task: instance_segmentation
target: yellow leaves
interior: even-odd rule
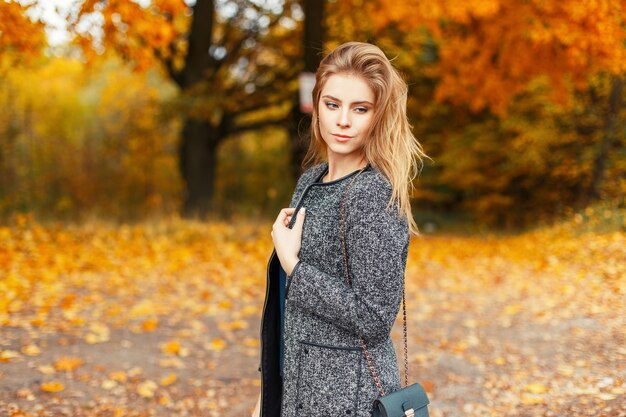
[[[56,381],[45,382],[40,385],[40,389],[45,392],[53,393],[62,391],[66,388],[65,387],[63,383],[55,380]]]
[[[521,398],[521,402],[524,404],[529,405],[534,405],[541,404],[545,403],[545,399],[542,397],[536,395],[524,394],[523,394]]]
[[[163,345],[161,349],[163,353],[176,355],[180,352],[181,348],[181,346],[179,342],[175,340],[171,340]]]
[[[521,398],[521,402],[524,404],[531,405],[541,404],[545,403],[545,399],[543,395],[549,392],[549,388],[543,384],[537,383],[531,383],[524,386],[523,391]]]
[[[19,352],[12,350],[4,350],[0,351],[0,363],[4,362],[8,362],[12,360],[13,359],[20,357]]]
[[[109,328],[104,323],[94,322],[89,325],[90,332],[85,336],[85,341],[89,344],[102,343],[108,341],[110,337],[110,332]]]
[[[161,378],[160,383],[161,386],[168,386],[174,383],[177,379],[177,375],[175,373],[171,373]]]
[[[218,323],[220,330],[225,331],[240,330],[249,328],[248,327],[248,322],[244,320],[233,320],[235,321],[227,322],[220,322]]]
[[[45,375],[51,375],[55,373],[56,371],[56,369],[51,365],[41,365],[37,367],[37,370],[41,373]]]
[[[30,345],[23,346],[21,350],[23,354],[24,354],[28,356],[37,356],[41,354],[41,350],[37,345],[33,344],[28,344]]]
[[[496,365],[505,365],[507,363],[506,358],[499,356],[500,357],[496,357],[493,361]]]
[[[122,383],[127,381],[127,376],[126,372],[122,371],[114,371],[109,373],[109,378],[114,381],[121,382],[123,382]]]
[[[137,377],[137,376],[142,374],[143,373],[143,369],[140,367],[136,366],[128,370],[127,375],[132,378]]]
[[[26,388],[21,388],[16,391],[16,397],[25,399],[28,401],[32,401],[36,399],[36,398],[31,390]]]
[[[71,372],[75,370],[85,362],[81,358],[75,357],[62,357],[54,362],[54,368],[58,371]]]
[[[183,357],[189,355],[189,350],[181,345],[178,340],[170,340],[162,345],[161,349],[163,353],[171,355],[181,356]]]
[[[521,305],[517,304],[513,305],[507,305],[503,310],[503,314],[510,315],[515,315],[520,311],[521,311],[523,307]]]
[[[225,341],[223,339],[219,338],[214,338],[207,346],[208,349],[213,350],[220,351],[224,349],[227,345]]]
[[[160,367],[167,368],[178,368],[180,369],[185,367],[185,366],[181,359],[180,359],[176,357],[167,357],[169,358],[165,358],[159,359],[158,363]]]
[[[184,412],[190,391],[197,400],[193,405],[207,410],[215,402],[209,391],[223,392],[220,372],[230,372],[232,367],[249,367],[256,371],[259,343],[257,321],[261,311],[265,285],[264,266],[272,247],[264,239],[249,241],[252,258],[242,253],[217,254],[215,248],[236,234],[250,236],[224,224],[177,223],[173,221],[115,228],[93,222],[77,230],[33,232],[32,243],[39,248],[44,240],[63,240],[65,251],[74,253],[61,261],[67,270],[32,286],[19,314],[0,315],[27,336],[1,349],[2,366],[17,368],[42,381],[55,378],[67,387],[58,398],[73,400],[74,389],[85,385],[98,392],[109,408],[102,414],[134,417],[134,412],[119,408],[128,395],[141,399],[146,409],[162,405]],[[625,387],[614,369],[599,365],[605,356],[616,364],[626,358],[625,347],[610,345],[611,338],[601,339],[606,351],[567,350],[574,345],[586,346],[587,338],[619,334],[617,309],[623,304],[623,268],[617,261],[625,257],[626,237],[623,233],[577,236],[568,232],[569,227],[535,230],[521,235],[495,236],[425,236],[410,246],[407,279],[410,369],[436,366],[432,383],[448,385],[451,390],[470,385],[478,374],[485,383],[475,386],[485,397],[483,407],[457,412],[468,417],[483,415],[513,416],[513,407],[532,415],[534,407],[582,397],[600,402],[623,396]],[[53,250],[26,253],[34,275],[56,262]],[[179,262],[165,255],[185,246],[190,261],[167,273],[168,267]],[[260,380],[232,382],[244,392],[258,392]],[[85,344],[82,339],[89,333],[99,338],[108,333],[108,343]],[[86,364],[78,357],[58,355],[70,351],[78,344]],[[402,327],[397,321],[393,340],[401,347]],[[32,328],[31,319],[42,319],[42,328]],[[548,357],[533,357],[548,345]],[[22,263],[16,268],[18,279],[27,267]],[[588,376],[600,375],[601,369],[608,377],[599,381]],[[220,256],[232,257],[236,262],[228,265]],[[114,351],[113,361],[98,359]],[[218,403],[215,413],[228,415]],[[47,398],[40,390],[37,382],[35,395]],[[6,384],[10,371],[0,375]],[[82,326],[75,321],[79,316],[86,321]],[[53,356],[52,365],[41,364]],[[22,242],[12,234],[11,241]]]
[[[534,384],[529,384],[525,386],[524,387],[524,391],[534,394],[543,394],[548,392],[550,390],[545,385],[537,383],[532,383]]]
[[[253,347],[259,347],[260,345],[260,340],[257,338],[245,338],[243,341],[244,346]]]
[[[151,398],[155,396],[155,393],[158,388],[158,384],[154,381],[149,379],[138,384],[136,392],[142,397],[147,398]],[[175,373],[171,373],[160,379],[160,385],[164,387],[168,386],[172,384],[176,381],[177,377]]]
[[[246,305],[241,311],[242,315],[245,316],[254,316],[261,313],[261,308],[259,308],[263,306],[255,305]]]
[[[103,381],[102,380],[101,387],[106,390],[110,390],[118,386],[118,384],[116,381],[109,379],[107,379]]]
[[[133,307],[130,312],[130,317],[135,318],[154,314],[157,310],[156,303],[152,300],[142,300]]]
[[[158,386],[154,381],[150,380],[146,380],[138,385],[137,389],[137,393],[142,397],[146,398],[150,398],[153,397],[155,392],[158,387]]]

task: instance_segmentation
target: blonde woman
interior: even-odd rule
[[[317,71],[313,99],[311,143],[304,163],[310,165],[299,178],[289,207],[281,210],[272,228],[274,250],[267,265],[267,289],[261,322],[261,392],[253,415],[264,417],[324,416],[369,417],[379,392],[360,341],[365,342],[380,384],[387,394],[401,388],[399,370],[390,332],[400,307],[410,235],[419,233],[411,212],[409,196],[425,155],[420,144],[413,135],[406,116],[407,86],[383,52],[370,43],[349,42],[336,48],[323,59]],[[346,268],[351,280],[347,283]]]

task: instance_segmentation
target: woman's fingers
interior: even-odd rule
[[[288,227],[289,223],[291,220],[291,216],[296,208],[284,208],[282,209],[281,209],[276,219],[275,224],[280,223],[281,223],[287,227]]]

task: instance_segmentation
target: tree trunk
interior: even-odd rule
[[[303,53],[304,57],[304,66],[303,70],[307,72],[315,72],[321,60],[321,52],[323,51],[324,33],[323,21],[324,17],[324,2],[312,0],[304,0],[303,5],[305,17],[304,20]],[[299,94],[294,95],[294,103],[291,110],[287,127],[289,134],[291,149],[291,165],[292,175],[297,179],[302,172],[301,164],[309,144],[308,135],[310,128],[310,115],[301,112],[299,105]]]
[[[599,147],[598,153],[594,161],[589,193],[587,195],[589,200],[587,202],[601,197],[601,190],[605,175],[607,163],[611,146],[615,138],[618,117],[621,110],[621,103],[623,87],[623,80],[618,76],[614,75],[612,78],[611,89],[609,96],[609,101],[607,111],[605,117],[604,129]]]
[[[214,128],[206,121],[187,118],[183,130],[179,151],[179,164],[184,185],[184,194],[182,212],[182,217],[206,219],[213,208],[215,174],[216,170],[218,138]],[[184,67],[179,82],[182,90],[193,88],[194,84],[205,80],[206,72],[214,65],[208,52],[211,45],[212,39],[214,12],[214,2],[210,0],[198,0],[193,7],[193,16],[188,40],[189,44]]]
[[[187,119],[184,126],[180,148],[180,168],[185,186],[182,213],[184,218],[197,218],[205,220],[214,208],[214,186],[216,174],[217,151],[219,141],[215,129],[207,121]]]

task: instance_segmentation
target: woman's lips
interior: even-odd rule
[[[338,134],[332,134],[336,139],[337,141],[341,142],[345,142],[352,138],[351,137],[351,136],[342,135]]]

